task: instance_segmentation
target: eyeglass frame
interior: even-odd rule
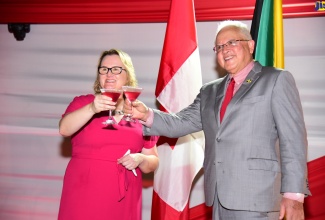
[[[98,67],[98,74],[102,76],[106,75],[107,76],[110,71],[112,75],[117,75],[121,74],[123,70],[126,71],[126,69],[122,69],[124,68],[119,66],[114,66],[110,68],[105,66],[102,66]],[[118,73],[113,73],[112,70],[114,68],[119,68],[120,70],[120,72]],[[100,69],[102,68],[107,68],[107,72],[105,73],[100,73]]]
[[[235,40],[230,40],[224,44],[220,45],[215,45],[217,46],[213,47],[214,54],[215,52],[216,54],[222,51],[226,45],[227,47],[230,46],[236,46],[238,45],[237,42],[244,41],[249,41],[251,40],[241,39],[233,39]],[[216,48],[218,47],[219,49]]]

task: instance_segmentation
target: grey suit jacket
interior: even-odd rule
[[[266,212],[279,210],[282,192],[299,192],[305,194],[310,194],[307,181],[306,153],[307,149],[307,138],[302,108],[298,91],[291,73],[271,67],[263,67],[256,61],[254,67],[232,99],[228,106],[221,125],[219,119],[219,112],[226,88],[226,83],[229,76],[205,84],[192,104],[178,113],[174,114],[167,114],[154,109],[154,120],[151,128],[144,127],[144,135],[158,135],[172,137],[179,137],[191,133],[203,130],[205,135],[204,181],[206,205],[213,205],[216,192],[221,204],[228,209],[257,211]]]

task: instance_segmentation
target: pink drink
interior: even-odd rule
[[[114,91],[106,91],[101,94],[103,94],[111,98],[113,102],[116,102],[118,99],[121,93],[122,92]]]
[[[128,99],[132,102],[135,101],[140,94],[142,92],[138,91],[124,91],[124,93],[127,99]]]

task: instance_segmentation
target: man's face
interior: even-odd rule
[[[246,41],[247,39],[237,28],[233,27],[224,27],[218,34],[216,38],[216,47],[223,45],[221,50],[217,52],[217,56],[218,64],[223,68],[230,74],[236,74],[241,70],[248,65],[248,63],[252,61],[252,54],[254,50],[254,41],[252,40]],[[235,41],[237,40],[246,40],[244,41]],[[232,43],[227,42],[233,42]]]

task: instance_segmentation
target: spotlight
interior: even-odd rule
[[[18,23],[10,23],[12,24],[8,24],[8,30],[9,32],[14,34],[14,38],[15,37],[17,41],[23,41],[26,35],[26,33],[29,33],[30,31],[30,24]]]

